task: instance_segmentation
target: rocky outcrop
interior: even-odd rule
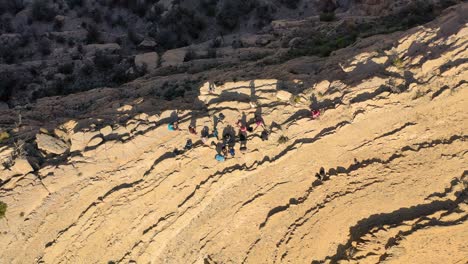
[[[84,46],[84,50],[85,50],[87,56],[94,56],[97,52],[108,53],[115,53],[120,50],[120,45],[119,45],[116,43],[108,43],[104,44],[91,44]]]
[[[22,109],[20,123],[14,109],[5,110],[1,120],[13,119],[18,125],[8,130],[13,139],[0,148],[0,200],[8,204],[5,220],[0,220],[0,260],[9,263],[150,263],[375,263],[382,262],[407,263],[463,263],[467,255],[467,171],[466,99],[468,94],[466,79],[468,40],[465,14],[468,6],[464,4],[444,12],[440,18],[426,25],[402,32],[363,39],[324,58],[304,56],[276,61],[243,61],[242,66],[228,64],[199,72],[187,72],[184,63],[178,65],[175,73],[161,67],[145,77],[119,87],[94,89],[70,95],[44,98]],[[264,118],[268,140],[261,125],[247,136],[247,149],[241,153],[238,142],[232,142],[236,154],[219,163],[214,157],[226,134],[238,134],[238,121],[255,127],[254,116]],[[45,128],[36,140],[47,142],[70,142],[70,150],[60,155],[45,155],[37,150],[33,137],[40,126]],[[209,137],[206,146],[199,136],[204,128],[211,134],[216,126],[220,139]],[[179,120],[180,131],[169,131],[167,124]],[[319,118],[311,119],[311,108],[322,110]],[[189,125],[197,127],[197,135],[187,132]],[[190,149],[184,149],[188,139],[193,143]],[[34,171],[27,166],[25,157],[32,163]],[[53,131],[57,138],[44,133]],[[156,97],[160,92],[167,100]]]
[[[36,135],[36,140],[38,148],[48,153],[55,154],[62,154],[66,152],[68,148],[68,146],[62,141],[49,135],[40,133]]]
[[[281,90],[276,93],[276,97],[280,100],[285,101],[289,101],[292,96],[292,94],[286,91],[282,90]]]
[[[134,60],[135,66],[139,67],[140,68],[145,68],[148,70],[153,70],[157,68],[158,66],[159,57],[157,53],[155,52],[148,52],[150,53],[145,53],[136,55]]]
[[[157,46],[157,44],[154,40],[148,39],[144,39],[138,46],[138,48],[144,50],[155,50]]]
[[[162,66],[176,66],[184,62],[185,57],[187,52],[186,49],[177,49],[173,50],[169,50],[165,52],[162,56],[161,61],[162,59]]]
[[[15,162],[14,167],[13,165],[12,170],[20,174],[24,174],[22,175],[28,174],[28,173],[33,171],[33,169],[27,159],[16,159]]]

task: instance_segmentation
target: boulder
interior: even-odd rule
[[[40,149],[48,153],[57,154],[62,154],[67,151],[68,147],[64,142],[58,139],[48,135],[40,133],[36,135],[36,141],[39,149]]]
[[[325,94],[329,87],[330,86],[330,82],[328,80],[324,80],[316,84],[315,89],[318,93],[323,94],[321,95]]]
[[[64,131],[56,128],[55,130],[54,128],[54,133],[57,137],[61,139],[65,142],[69,141],[70,139],[69,135]]]
[[[153,50],[157,47],[157,43],[155,41],[148,39],[146,39],[142,41],[138,46],[138,48],[146,50]]]
[[[153,70],[157,68],[158,64],[159,57],[157,53],[155,52],[148,52],[150,53],[145,53],[136,55],[134,60],[135,66],[140,67],[138,68],[146,67],[148,71],[149,70]]]
[[[292,96],[292,94],[288,92],[283,90],[279,90],[276,95],[277,98],[282,101],[289,101]]]
[[[98,145],[103,142],[103,138],[101,137],[96,137],[92,139],[91,139],[87,145],[87,147],[94,147]]]
[[[303,39],[300,37],[294,37],[296,38],[292,38],[288,43],[288,47],[292,48],[293,47],[297,46]]]
[[[162,66],[176,66],[183,63],[187,52],[185,49],[175,49],[173,50],[169,50],[165,52],[162,56]]]
[[[55,16],[54,21],[55,19],[55,22],[63,25],[63,24],[65,21],[65,16],[60,15],[56,15],[58,16]]]
[[[109,125],[105,126],[104,128],[100,129],[100,132],[104,137],[109,135],[111,134],[113,130],[111,126]]]
[[[16,162],[12,168],[12,170],[16,172],[24,175],[29,173],[30,172],[34,171],[33,170],[32,166],[30,164],[27,159],[18,159],[14,161]]]
[[[105,44],[92,44],[84,46],[84,51],[85,49],[86,56],[94,56],[98,51],[101,52],[109,54],[110,53],[114,53],[120,50],[121,47],[116,43],[107,43]]]
[[[68,121],[61,126],[66,132],[70,134],[73,133],[75,128],[78,124],[75,120],[70,120]]]
[[[255,44],[259,46],[265,46],[271,42],[274,38],[272,35],[262,35],[260,36],[256,39]]]
[[[100,133],[98,131],[90,132],[85,132],[79,131],[81,132],[74,133],[71,137],[71,146],[70,150],[71,152],[84,150],[88,145],[92,138],[93,138]]]

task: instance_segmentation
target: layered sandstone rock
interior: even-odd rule
[[[289,263],[463,263],[468,255],[467,156],[467,124],[466,102],[468,91],[466,83],[468,36],[465,4],[447,11],[438,19],[426,25],[403,32],[364,39],[326,59],[302,57],[276,65],[259,65],[256,61],[239,68],[213,69],[199,73],[149,76],[119,88],[97,89],[77,94],[40,100],[22,112],[24,125],[17,132],[26,137],[31,129],[47,125],[66,133],[71,143],[71,151],[48,159],[38,154],[40,166],[32,171],[24,166],[21,174],[1,165],[0,200],[8,204],[6,219],[0,220],[0,260],[9,263]],[[199,135],[189,134],[186,130],[191,123],[199,131],[205,126],[213,130],[213,118],[221,113],[226,117],[216,125],[220,134],[231,133],[239,119],[250,122],[254,115],[262,115],[270,133],[267,141],[261,140],[262,127],[249,135],[246,153],[241,153],[236,142],[236,155],[221,163],[214,159],[216,148],[201,143]],[[153,88],[170,80],[177,80],[185,87],[196,86],[194,95],[171,101],[154,100]],[[0,148],[2,161],[15,156],[15,144]],[[278,95],[287,90],[291,96],[310,99],[291,104],[290,100],[278,100]],[[176,155],[174,148],[182,149],[188,138],[195,143],[191,150]],[[166,124],[179,119],[182,131],[169,131]],[[58,115],[68,109],[85,109],[71,118]],[[310,106],[323,111],[318,119],[310,120]],[[34,118],[38,114],[51,117],[42,123]],[[215,95],[207,91],[214,84]],[[33,157],[32,147],[26,154]]]

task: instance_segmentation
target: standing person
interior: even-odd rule
[[[247,133],[247,126],[244,125],[242,120],[240,119],[236,122],[236,126],[240,129],[240,132]]]
[[[312,109],[311,112],[311,118],[313,119],[317,119],[321,114],[320,110],[314,109]]]
[[[214,94],[216,89],[216,87],[214,83],[210,81],[209,82],[209,90],[208,90],[210,94]]]
[[[214,128],[212,132],[208,137],[216,137],[216,139],[220,139],[218,137],[218,132],[217,128]]]
[[[261,134],[261,137],[262,141],[268,141],[269,135],[268,131],[267,130],[263,130]]]
[[[240,149],[239,149],[243,154],[247,149],[246,145],[247,143],[247,133],[242,131],[239,131],[239,137],[240,145]]]
[[[255,115],[254,118],[256,126],[253,130],[254,131],[260,126],[262,126],[265,130],[266,128],[264,121],[262,117],[258,115]]]
[[[315,175],[318,180],[325,181],[326,179],[326,173],[324,168],[322,167],[321,166],[319,173],[315,173],[317,174]]]
[[[191,134],[196,135],[197,135],[196,128],[194,126],[190,125],[189,125],[188,129]]]
[[[204,144],[207,144],[209,136],[210,136],[208,127],[205,126],[202,130],[201,133],[201,139]]]
[[[225,134],[223,137],[223,142],[226,146],[227,145],[231,143],[231,135],[229,134]]]

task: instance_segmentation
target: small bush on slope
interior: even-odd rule
[[[0,219],[2,219],[5,215],[7,208],[7,204],[1,201],[0,202]]]

